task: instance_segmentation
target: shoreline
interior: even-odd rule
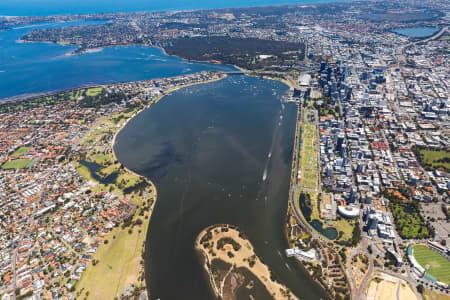
[[[248,290],[251,290],[260,283],[270,295],[275,299],[298,299],[287,287],[274,278],[272,273],[268,266],[257,256],[255,250],[250,242],[243,232],[238,227],[227,224],[217,224],[209,226],[201,231],[196,238],[194,247],[199,257],[203,259],[202,265],[208,279],[209,285],[216,297],[220,299],[224,298],[233,297],[238,288],[243,286],[244,280],[247,276],[240,270],[244,269],[251,273],[259,283],[255,283],[252,278],[250,283],[245,286]],[[233,279],[238,282],[232,283]],[[214,262],[218,263],[213,267]],[[229,277],[231,282],[227,282]]]
[[[109,282],[102,282],[102,280],[96,280],[95,283],[99,288],[90,291],[94,299],[99,298],[104,299],[97,293],[104,294],[101,289],[108,285],[110,291],[115,290],[115,296],[119,296],[128,288],[133,287],[141,293],[144,292],[148,296],[149,294],[146,281],[140,279],[141,274],[145,274],[144,266],[138,263],[141,258],[140,253],[145,253],[146,249],[146,237],[152,214],[158,197],[156,186],[148,179],[124,167],[119,170],[119,175],[142,180],[149,185],[143,190],[148,196],[137,196],[136,191],[126,195],[123,191],[117,192],[113,189],[112,193],[122,197],[124,200],[134,204],[138,207],[131,216],[132,223],[139,219],[143,222],[133,230],[134,225],[129,229],[125,226],[124,220],[102,238],[105,242],[110,240],[110,243],[101,243],[93,255],[93,259],[88,266],[75,286],[75,290],[79,291],[92,289],[91,283],[89,279],[101,268],[101,265],[106,263],[109,270],[115,268],[115,272],[121,275],[117,278],[108,278]],[[79,142],[79,144],[90,135],[90,133],[101,126],[109,123],[114,114],[108,117],[102,117],[92,126],[87,134]],[[128,251],[120,254],[127,258],[115,265],[110,256],[117,248],[122,251]],[[113,144],[107,141],[104,145],[108,145],[109,154],[113,156],[113,160],[103,168],[116,165],[116,159],[113,150]],[[96,183],[95,188],[99,188],[100,191],[107,191],[106,185],[93,179],[87,179]],[[142,214],[138,213],[140,208],[142,210],[146,203],[149,204],[147,210]],[[78,160],[72,164],[77,170],[80,165],[80,161]],[[128,249],[126,243],[134,242],[134,248]],[[112,130],[118,132],[120,128],[112,126]],[[91,151],[83,152],[89,155],[96,155]],[[92,262],[97,259],[97,266]],[[108,150],[104,153],[108,156]],[[105,278],[109,275],[105,274]]]
[[[150,103],[137,111],[122,124],[118,129],[114,135],[111,144],[111,148],[112,154],[115,160],[119,161],[114,150],[114,146],[116,142],[117,135],[122,131],[128,123],[130,121],[144,111],[148,109],[153,105],[157,103],[164,98],[169,95],[173,92],[187,87],[204,84],[215,82],[226,78],[228,76],[222,73],[218,73],[223,76],[221,76],[217,79],[213,79],[202,82],[188,84],[173,88],[169,89],[154,99],[150,101]],[[125,169],[134,174],[138,176],[142,176],[130,170],[124,166]]]
[[[143,248],[146,249],[148,232],[150,230],[149,226],[154,209],[158,200],[157,193],[157,188],[152,181],[148,178],[144,176],[140,175],[123,165],[117,157],[114,147],[116,143],[117,136],[126,126],[130,121],[144,111],[148,109],[153,105],[157,103],[164,98],[169,95],[173,92],[187,87],[219,81],[227,77],[227,75],[219,73],[220,77],[202,82],[192,83],[169,89],[154,99],[150,101],[150,103],[137,111],[124,122],[120,127],[116,127],[116,131],[111,141],[110,146],[111,153],[115,161],[118,161],[123,167],[124,171],[139,177],[144,178],[146,182],[150,184],[153,188],[154,194],[154,200],[151,206],[149,217],[145,221],[143,225],[146,229],[146,231]],[[145,268],[146,264],[142,266],[144,277],[144,285],[146,292],[147,298],[150,294],[150,291],[147,285],[147,276],[152,276],[146,272]]]
[[[103,154],[110,158],[101,167],[105,169],[111,168],[117,169],[121,178],[132,185],[144,181],[147,185],[144,191],[144,196],[136,191],[125,193],[123,188],[116,185],[106,185],[90,178],[90,173],[84,177],[88,180],[92,180],[96,183],[92,190],[111,192],[136,206],[136,209],[132,215],[131,222],[131,227],[122,221],[102,239],[111,241],[100,244],[94,255],[93,261],[97,261],[96,264],[90,263],[75,287],[76,291],[89,291],[94,299],[103,299],[115,296],[120,296],[128,287],[133,287],[141,293],[145,293],[147,300],[150,294],[146,279],[151,275],[146,275],[145,264],[141,263],[147,250],[147,236],[152,215],[158,199],[157,187],[150,179],[136,173],[123,165],[117,158],[114,148],[118,134],[128,123],[132,119],[172,92],[189,86],[217,81],[223,79],[227,74],[217,73],[212,73],[211,79],[172,87],[149,101],[147,105],[136,107],[133,111],[126,113],[123,119],[116,124],[113,119],[119,116],[123,116],[124,110],[120,110],[109,116],[101,117],[94,123],[88,132],[78,143],[91,148],[86,153],[87,159],[95,162],[96,148],[104,147]],[[107,141],[92,144],[91,139],[100,141],[105,133],[114,134]],[[83,167],[77,159],[73,164],[77,170]],[[97,128],[103,128],[103,132],[97,132]],[[105,278],[100,280],[95,278]],[[121,253],[119,257],[117,253]]]
[[[121,81],[110,83],[86,84],[71,88],[63,89],[59,89],[48,91],[21,94],[7,97],[0,98],[0,107],[3,103],[12,102],[16,102],[25,101],[32,98],[49,96],[63,92],[70,91],[75,91],[88,88],[99,87],[104,87],[119,84],[132,83],[136,83],[143,82],[151,80],[159,79],[162,77],[154,77],[156,78],[143,79],[141,80]],[[99,51],[91,52],[93,53],[102,52],[105,48],[114,47],[118,47],[135,46],[142,47],[159,49],[165,56],[171,57],[175,57],[187,62],[192,63],[209,64],[213,65],[214,64],[208,61],[191,61],[175,55],[171,55],[166,53],[165,49],[159,46],[146,45],[142,44],[130,44],[128,45],[112,45],[101,47],[86,49],[87,50],[102,49]],[[76,45],[69,44],[67,45],[62,45],[55,42],[25,41],[19,39],[20,43],[36,43],[53,44],[60,45],[64,47],[76,47]],[[63,55],[67,57],[84,54],[86,52],[74,53],[78,48]],[[245,70],[241,68],[234,65],[216,64],[222,66],[230,66],[240,70]],[[222,70],[204,70],[208,71],[227,72]],[[194,74],[198,72],[182,74],[178,76],[185,75]]]

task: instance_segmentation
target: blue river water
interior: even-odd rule
[[[155,11],[172,10],[207,9],[218,8],[241,7],[295,4],[334,2],[337,0],[216,0],[212,1],[208,0],[172,0],[168,1],[154,0],[58,0],[4,0],[0,2],[0,15],[16,16],[31,15],[70,14],[100,13],[105,12]]]
[[[431,27],[411,27],[409,28],[405,28],[393,29],[392,32],[402,35],[415,38],[424,38],[432,35],[440,30],[439,28]]]
[[[140,46],[128,46],[108,47],[97,52],[74,55],[66,55],[77,48],[70,46],[46,43],[21,43],[16,41],[22,36],[34,28],[43,28],[78,25],[91,25],[99,23],[97,20],[87,22],[76,22],[45,24],[21,27],[9,30],[0,31],[0,99],[9,98],[14,96],[68,89],[91,84],[101,84],[143,80],[162,77],[175,76],[207,70],[234,70],[229,66],[224,66],[205,63],[193,63],[178,58],[165,55],[160,49]]]

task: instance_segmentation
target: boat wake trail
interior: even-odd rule
[[[272,155],[280,128],[283,118],[284,105],[283,103],[283,107],[280,111],[278,126],[275,126],[274,129],[273,133],[272,140],[269,153],[268,152],[267,160],[265,164],[264,172],[263,173],[262,179],[264,182],[267,178],[268,173],[268,169]]]

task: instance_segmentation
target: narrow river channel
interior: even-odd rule
[[[282,83],[239,75],[228,77],[220,81],[186,88],[173,93],[129,122],[116,139],[115,150],[119,160],[132,170],[151,179],[157,185],[158,199],[151,221],[147,242],[148,251],[145,260],[148,285],[152,299],[170,300],[175,299],[213,299],[194,248],[194,241],[199,232],[211,224],[224,223],[236,225],[247,234],[257,253],[269,267],[280,281],[289,287],[301,299],[327,299],[322,291],[294,261],[285,257],[284,251],[287,245],[283,235],[283,223],[287,207],[290,167],[295,126],[296,108],[294,104],[282,104],[280,100],[288,88]]]

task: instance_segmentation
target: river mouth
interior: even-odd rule
[[[223,223],[238,226],[248,237],[255,248],[256,253],[272,271],[276,277],[302,299],[315,299],[326,298],[324,293],[294,261],[285,257],[284,251],[287,246],[283,231],[288,199],[289,179],[296,118],[296,108],[294,104],[282,104],[280,100],[288,88],[282,83],[239,75],[228,77],[220,81],[186,88],[173,93],[137,116],[118,134],[114,148],[117,157],[125,166],[150,179],[157,185],[158,199],[150,222],[145,259],[148,288],[152,299],[213,299],[194,247],[195,238],[203,229],[213,224]]]

